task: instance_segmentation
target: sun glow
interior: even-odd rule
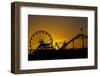
[[[52,38],[53,42],[52,44],[54,48],[58,49],[62,47],[64,44],[65,43],[67,44],[69,41],[80,33],[80,28],[83,27],[85,27],[82,29],[85,29],[87,31],[87,27],[82,26],[84,25],[87,26],[87,18],[85,17],[70,17],[54,16],[50,16],[34,15],[29,15],[28,18],[28,40],[30,43],[30,38],[32,37],[33,33],[40,30],[43,30],[49,33]],[[78,41],[76,41],[74,42],[75,46],[74,46],[75,48],[80,47],[82,47],[81,42],[82,44],[82,40]],[[42,34],[43,38],[43,40],[47,40],[45,41],[47,44],[50,38],[45,34],[39,33],[40,34]],[[36,34],[34,38],[36,37],[36,39],[31,38],[34,39],[32,40],[36,40],[38,41],[38,37],[39,38],[41,38],[41,37],[42,36]],[[68,44],[68,47],[72,48],[73,46],[73,42],[70,42],[70,44]],[[38,44],[34,44],[34,41],[31,45],[34,46],[32,45],[36,46]],[[86,48],[86,46],[88,45],[85,43],[84,43]],[[85,32],[85,33],[87,36],[87,32]],[[40,37],[39,37],[38,36],[41,36]],[[28,45],[30,46],[30,44]]]

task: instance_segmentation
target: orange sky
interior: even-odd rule
[[[65,41],[67,42],[76,35],[80,33],[80,28],[83,28],[84,32],[84,34],[88,35],[87,34],[87,20],[89,20],[85,17],[71,17],[57,16],[50,16],[36,15],[29,15],[28,18],[28,40],[30,40],[30,37],[33,35],[31,34],[39,30],[44,30],[48,32],[52,36],[54,44],[56,42],[60,42]]]

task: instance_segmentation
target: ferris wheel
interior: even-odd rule
[[[35,31],[37,32],[33,33],[30,39],[29,46],[30,49],[36,49],[42,44],[50,44],[52,47],[53,43],[53,40],[51,36],[48,32],[43,30],[38,30],[40,31]]]

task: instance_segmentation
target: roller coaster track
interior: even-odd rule
[[[60,49],[65,49],[66,45],[67,47],[69,43],[70,44],[72,42],[74,42],[74,40],[80,38],[78,37],[83,37],[81,38],[84,43],[84,38],[87,38],[87,36],[83,34],[79,34],[77,35],[71,39],[71,40],[66,43],[65,41]],[[82,44],[83,46],[84,49],[84,44]],[[73,46],[74,46],[74,45],[73,44]]]

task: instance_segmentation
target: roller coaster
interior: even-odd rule
[[[77,39],[81,39],[82,47],[80,48],[85,48],[84,45],[84,40],[87,40],[87,36],[83,34],[79,34],[77,35],[70,40],[71,41],[66,42],[64,41],[62,46],[60,48],[58,44],[59,43],[55,43],[58,48],[61,49],[65,49],[67,47],[68,50],[68,46],[71,42],[73,46],[72,48],[74,49],[75,47],[74,48],[75,42],[73,42]]]

